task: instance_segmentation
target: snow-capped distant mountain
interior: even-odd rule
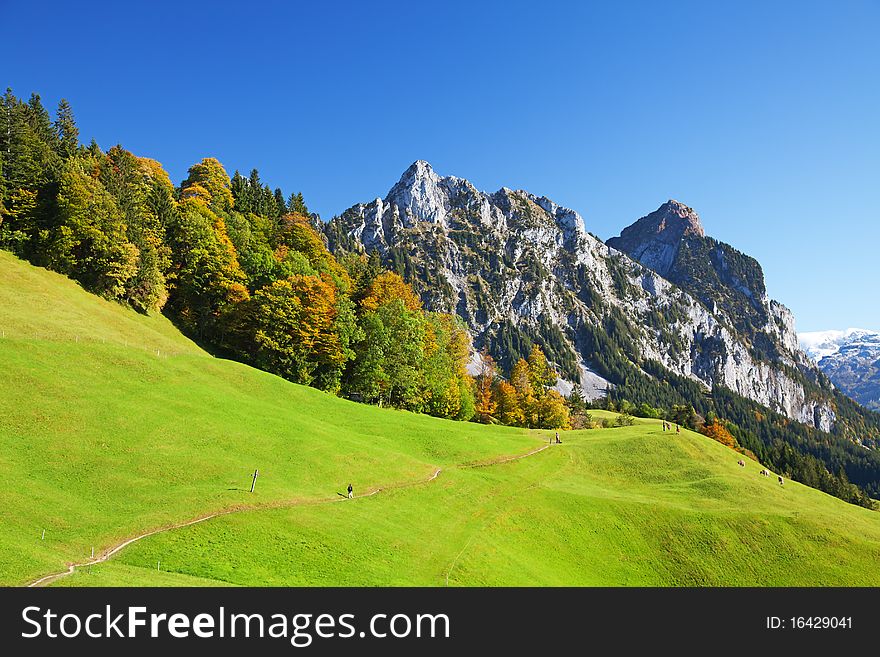
[[[864,329],[851,328],[844,330],[833,330],[799,333],[798,337],[801,348],[806,352],[808,356],[817,362],[823,358],[837,353],[843,345],[858,343],[866,340],[869,344],[873,341],[880,339],[880,334]]]
[[[864,406],[876,410],[880,410],[880,332],[851,328],[846,330],[834,330],[802,333],[798,336],[801,347],[819,366],[837,387]]]

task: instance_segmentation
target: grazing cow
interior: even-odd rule
[[[778,475],[778,483],[781,485],[785,484],[784,483],[783,477],[780,475]]]
[[[745,465],[745,464],[744,460],[740,459],[738,462],[738,464],[740,467],[744,467]]]
[[[769,476],[769,472],[765,469],[763,469],[760,471],[760,475],[765,476]]]

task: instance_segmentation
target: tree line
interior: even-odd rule
[[[0,247],[43,267],[68,275],[88,290],[143,312],[164,312],[189,335],[214,352],[243,361],[302,384],[369,402],[468,421],[474,413],[473,382],[465,370],[470,354],[469,334],[456,316],[427,312],[413,291],[397,274],[384,270],[373,257],[351,256],[337,260],[327,249],[300,192],[286,196],[262,183],[255,168],[246,179],[237,172],[230,178],[218,160],[208,157],[190,167],[187,178],[176,187],[157,161],[136,156],[118,145],[105,152],[94,142],[82,147],[70,105],[62,99],[53,121],[36,93],[26,103],[7,90],[2,100],[0,140]]]

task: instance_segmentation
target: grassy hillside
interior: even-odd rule
[[[0,337],[25,341],[46,342],[108,344],[168,355],[207,355],[192,342],[186,338],[162,315],[141,315],[126,309],[118,304],[85,292],[80,286],[63,275],[44,269],[31,266],[8,252],[0,250]]]
[[[107,549],[136,534],[223,509],[258,507],[148,537],[126,548],[108,561],[58,581],[57,585],[446,585],[880,585],[880,516],[797,484],[758,476],[759,464],[735,465],[739,455],[700,435],[663,433],[658,422],[642,421],[634,427],[563,433],[563,443],[522,459],[481,467],[464,466],[531,451],[547,441],[547,433],[460,423],[350,403],[246,367],[206,355],[160,317],[144,317],[97,299],[62,277],[31,267],[0,251],[0,474],[6,484],[0,491],[0,584],[21,584]],[[361,495],[382,486],[382,493],[349,501],[338,496],[350,480]],[[434,481],[401,488],[392,486],[427,479],[438,467],[443,470]],[[247,492],[254,467],[261,469],[255,494]]]
[[[90,295],[65,278],[32,267],[0,252],[0,429],[0,509],[0,584],[18,584],[59,569],[67,561],[78,561],[140,532],[230,507],[336,496],[351,480],[360,490],[429,476],[436,467],[531,449],[536,440],[520,429],[485,430],[475,425],[441,420],[347,402],[236,363],[210,357],[176,333],[163,317],[143,317]],[[255,494],[247,492],[254,467],[261,471]]]
[[[663,432],[658,422],[646,422],[633,427],[564,434],[565,442],[526,459],[483,468],[450,469],[431,483],[341,504],[247,512],[151,537],[124,550],[116,560],[58,582],[64,585],[187,585],[194,578],[243,585],[547,585],[704,585],[747,586],[877,585],[880,580],[880,520],[876,514],[798,484],[760,477],[758,463],[736,466],[737,454],[690,431],[676,437]],[[155,572],[158,560],[167,571],[182,574],[179,583],[169,579],[169,572]]]

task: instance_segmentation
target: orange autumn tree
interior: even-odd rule
[[[514,365],[510,373],[509,382],[502,382],[494,387],[494,398],[497,408],[497,419],[504,424],[546,429],[553,428],[570,428],[570,417],[564,398],[551,387],[557,380],[556,374],[539,346],[534,345],[527,360],[520,358]]]
[[[476,378],[475,393],[475,411],[474,420],[486,424],[494,422],[498,405],[494,394],[495,380],[497,376],[497,368],[494,360],[485,348],[480,352],[481,360],[481,366],[480,371]]]
[[[408,311],[420,310],[422,306],[420,299],[415,293],[410,285],[405,282],[401,276],[394,272],[384,271],[374,278],[366,291],[361,303],[362,308],[366,311],[374,311],[380,306],[395,300],[400,300]]]
[[[536,420],[535,406],[536,398],[535,391],[532,384],[532,378],[530,368],[528,362],[524,359],[520,358],[512,368],[509,379],[511,384],[516,391],[517,403],[522,419],[521,426],[531,427],[535,426]]]
[[[279,280],[257,291],[250,303],[249,311],[250,323],[254,328],[253,341],[257,348],[254,359],[261,368],[278,374],[290,380],[307,385],[316,383],[323,389],[337,388],[342,368],[349,357],[340,340],[336,329],[337,309],[337,293],[333,283],[315,276],[294,275],[287,279]]]
[[[497,384],[494,391],[497,406],[496,415],[498,421],[505,425],[512,426],[524,426],[525,421],[525,417],[519,402],[517,391],[509,382],[501,380]]]
[[[711,422],[703,425],[700,429],[701,433],[726,446],[733,449],[737,448],[737,443],[735,438],[718,418],[714,418]]]
[[[204,202],[215,212],[224,212],[232,208],[234,203],[231,188],[231,181],[223,166],[216,158],[206,157],[189,169],[187,178],[181,185],[181,199],[195,198]]]

